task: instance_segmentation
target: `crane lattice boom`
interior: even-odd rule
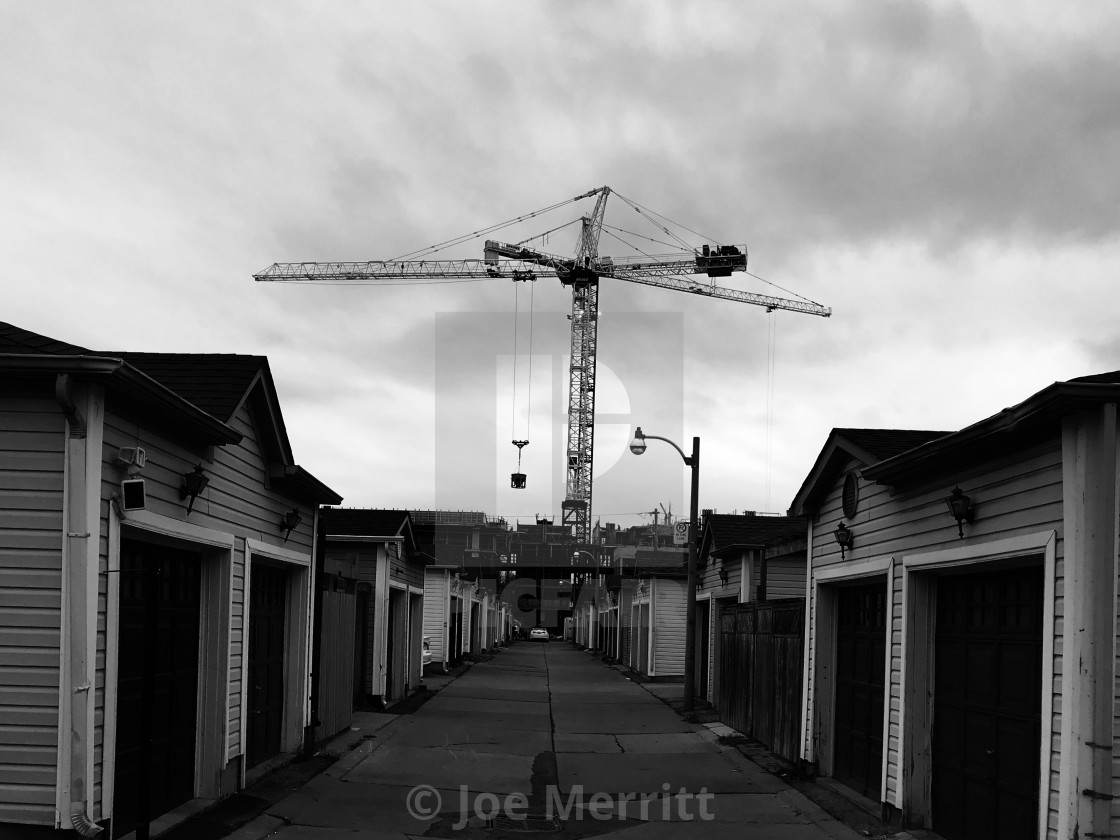
[[[618,258],[598,257],[597,249],[610,187],[600,187],[572,200],[597,196],[594,212],[584,218],[574,257],[568,258],[544,253],[527,247],[486,240],[483,260],[471,259],[277,263],[254,275],[256,281],[375,283],[398,280],[483,279],[500,278],[524,280],[553,275],[572,291],[566,495],[562,507],[562,522],[570,526],[576,543],[590,544],[599,279],[608,278],[764,307],[768,310],[784,310],[828,317],[832,310],[811,301],[774,297],[715,285],[714,279],[746,271],[748,250],[742,245],[707,245],[689,255],[685,253]],[[706,275],[707,282],[695,279],[696,275]]]

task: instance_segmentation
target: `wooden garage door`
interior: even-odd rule
[[[197,553],[123,540],[120,553],[119,631],[117,731],[112,836],[120,837],[137,827],[144,837],[147,823],[194,796],[199,654],[201,561]]]
[[[253,563],[250,579],[249,652],[248,669],[250,683],[248,697],[247,767],[252,767],[280,752],[284,704],[285,625],[288,573],[284,569]]]
[[[1037,836],[1041,699],[1043,580],[1041,568],[1034,568],[947,577],[938,579],[933,741],[933,829],[949,840],[1019,840]]]
[[[841,588],[837,594],[837,640],[834,778],[877,802],[881,793],[886,627],[886,587],[883,581],[875,584]]]

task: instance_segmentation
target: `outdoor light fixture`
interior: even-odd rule
[[[727,569],[721,564],[718,573],[721,584],[725,586],[728,584],[729,576]]]
[[[972,507],[972,500],[957,486],[948,497],[944,500],[951,514],[957,522],[960,539],[964,537],[963,530],[963,523],[972,523],[974,518],[974,511]]]
[[[836,543],[840,546],[842,554],[842,560],[845,560],[845,551],[853,547],[854,543],[854,533],[841,521],[834,532]]]
[[[183,475],[183,483],[179,489],[180,500],[190,498],[187,510],[188,515],[192,510],[195,500],[202,493],[209,483],[209,479],[205,474],[199,463],[192,472]]]
[[[294,508],[286,513],[285,513],[280,523],[280,530],[284,532],[284,541],[286,542],[290,535],[291,531],[295,529],[302,521],[302,517],[298,510]]]
[[[636,455],[640,455],[644,453],[646,449],[645,436],[640,427],[637,427],[634,438],[629,445],[631,452]]]

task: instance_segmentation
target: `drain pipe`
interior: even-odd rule
[[[311,650],[310,655],[310,718],[304,729],[304,740],[302,748],[302,758],[307,759],[314,757],[316,745],[316,733],[321,724],[319,715],[320,699],[321,661],[323,593],[323,583],[325,571],[325,548],[323,534],[324,529],[320,506],[316,505],[313,520],[313,565],[311,601],[313,605]]]
[[[90,442],[88,419],[93,402],[85,393],[85,416],[74,399],[72,382],[68,374],[59,374],[55,383],[55,398],[66,419],[64,522],[65,532],[63,567],[64,580],[63,647],[65,654],[61,682],[63,705],[69,719],[60,721],[60,730],[69,732],[67,755],[62,756],[68,768],[64,801],[68,801],[68,816],[72,827],[83,837],[96,837],[103,830],[91,820],[92,805],[93,667],[95,653],[89,631],[90,603],[96,604],[97,578],[97,542],[91,531],[91,522],[97,523],[100,493],[90,496],[90,483],[99,486],[100,426],[96,427],[95,440]]]

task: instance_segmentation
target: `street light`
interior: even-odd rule
[[[669,444],[680,454],[685,465],[691,467],[690,517],[688,540],[688,558],[686,592],[686,631],[685,642],[683,711],[690,712],[694,709],[695,677],[695,634],[696,592],[698,579],[696,530],[698,519],[698,495],[700,438],[693,437],[692,456],[687,456],[677,444],[666,438],[643,433],[641,427],[637,427],[634,438],[628,446],[635,455],[642,455],[646,449],[646,439],[660,440]]]

